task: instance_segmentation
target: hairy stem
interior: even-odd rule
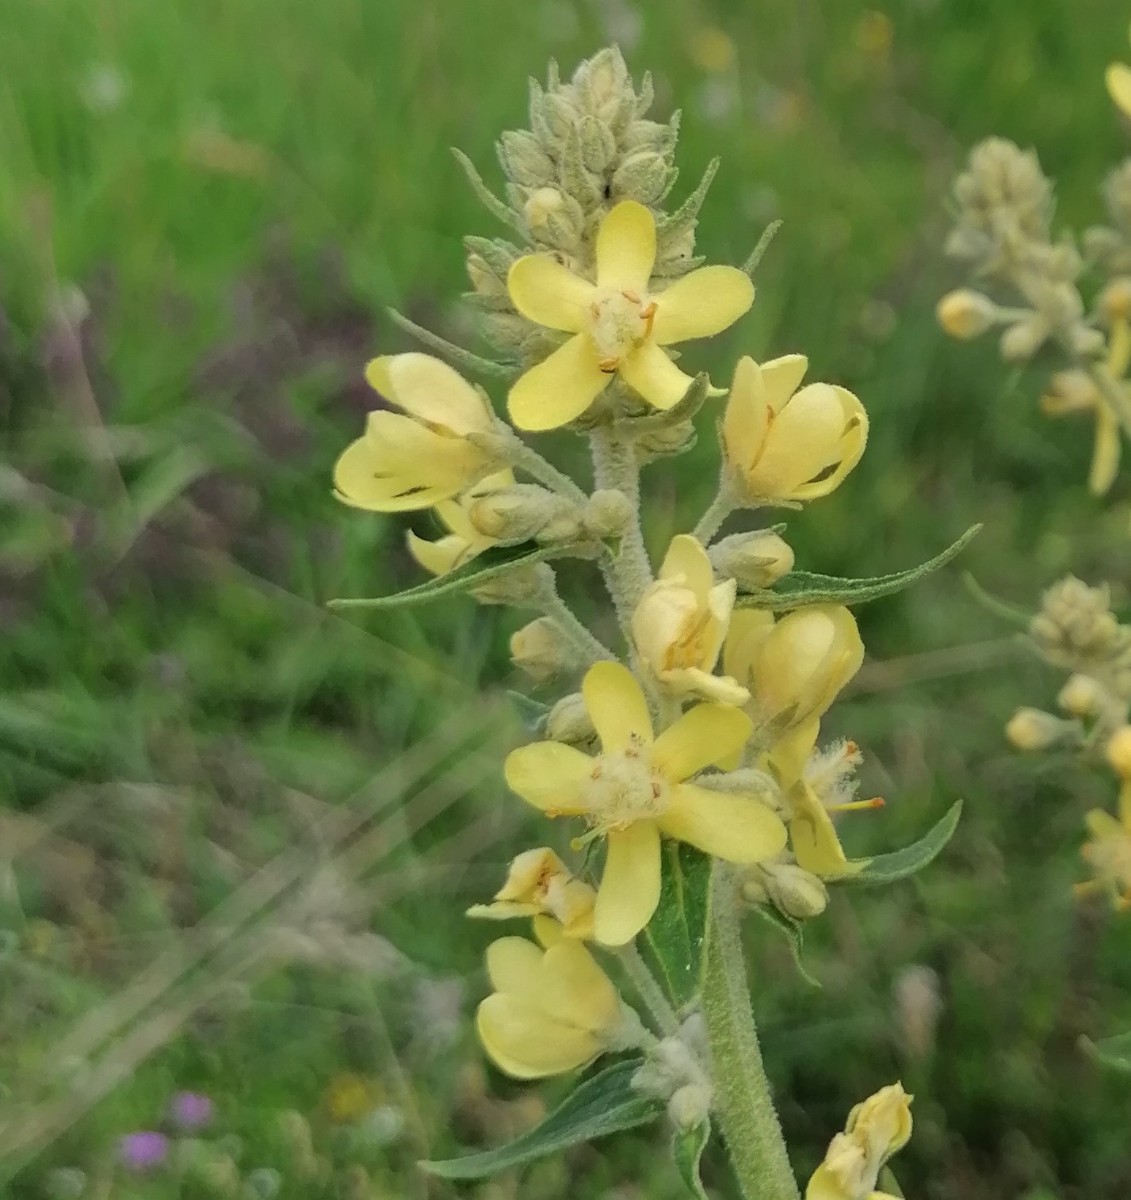
[[[800,1200],[764,1067],[751,1008],[740,931],[735,883],[726,865],[716,862],[712,879],[712,899],[702,1000],[710,1048],[717,1117],[744,1200]]]
[[[725,465],[721,475],[717,494],[693,530],[692,535],[704,546],[709,545],[727,518],[740,506],[738,497]]]
[[[680,1031],[679,1018],[667,999],[660,985],[644,961],[633,942],[618,950],[618,957],[632,984],[661,1033],[665,1037],[677,1037]]]
[[[539,597],[539,603],[545,616],[553,620],[581,654],[587,665],[602,660],[616,660],[617,656],[590,632],[560,596],[553,582],[548,582]]]
[[[525,472],[538,482],[577,505],[583,506],[589,499],[577,484],[516,435],[506,424],[498,420],[491,435],[486,438],[470,436],[469,440],[486,448],[499,449],[510,465]]]

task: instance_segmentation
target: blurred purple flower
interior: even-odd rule
[[[187,1130],[199,1129],[211,1123],[214,1115],[214,1105],[212,1099],[203,1094],[186,1091],[175,1093],[170,1103],[170,1116],[173,1122],[181,1128]]]
[[[162,1133],[155,1131],[138,1131],[121,1137],[119,1144],[119,1155],[124,1165],[129,1169],[136,1172],[147,1172],[161,1165],[167,1157],[169,1148],[169,1139]]]

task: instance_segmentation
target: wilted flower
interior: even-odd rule
[[[875,1190],[879,1174],[887,1160],[908,1142],[912,1129],[910,1106],[912,1099],[897,1082],[885,1088],[855,1107],[850,1113],[843,1133],[838,1133],[830,1144],[824,1160],[810,1179],[804,1200],[894,1200],[889,1195]]]
[[[593,937],[593,916],[596,894],[589,885],[574,877],[559,857],[549,848],[541,847],[520,853],[512,862],[504,885],[496,894],[492,904],[474,906],[468,910],[468,916],[495,919],[547,916],[558,922],[566,936],[585,939]]]

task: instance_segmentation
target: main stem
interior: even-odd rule
[[[738,507],[734,486],[731,482],[725,465],[721,476],[717,494],[693,530],[692,535],[704,546],[708,546],[731,513]]]
[[[738,914],[736,886],[727,866],[716,862],[711,883],[711,916],[708,928],[707,956],[702,995],[711,1056],[716,1111],[721,1131],[745,1200],[800,1200],[762,1059],[750,1002]]]

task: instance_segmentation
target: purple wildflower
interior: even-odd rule
[[[121,1138],[119,1144],[119,1155],[123,1163],[129,1170],[140,1173],[152,1170],[162,1165],[168,1155],[169,1140],[165,1135],[157,1131],[145,1130],[128,1134]]]
[[[176,1125],[185,1130],[199,1129],[211,1123],[214,1115],[214,1105],[212,1099],[203,1094],[186,1091],[182,1091],[175,1094],[170,1102],[169,1111],[171,1119]]]

